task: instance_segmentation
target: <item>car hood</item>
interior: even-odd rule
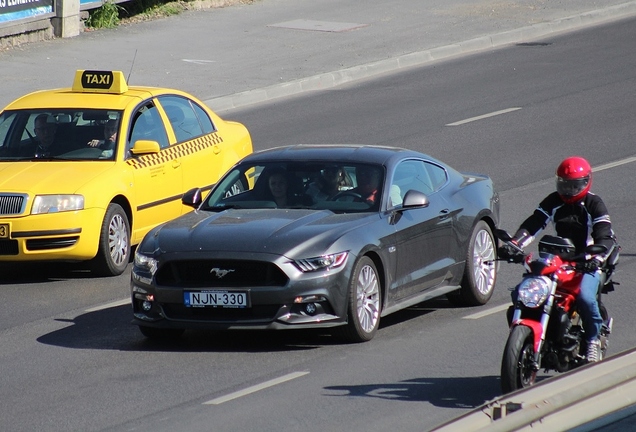
[[[217,213],[195,211],[174,220],[160,227],[154,236],[159,250],[173,252],[206,251],[260,253],[270,253],[294,258],[314,254],[320,255],[326,252],[328,247],[347,232],[379,217],[377,213],[335,214],[331,211],[266,209],[252,210],[232,209]]]
[[[113,163],[109,162],[61,162],[48,161],[44,162],[0,162],[0,191],[5,192],[37,194],[66,194],[77,193],[80,188],[88,182],[112,167]]]

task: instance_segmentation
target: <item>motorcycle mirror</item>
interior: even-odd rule
[[[585,254],[594,255],[598,255],[606,253],[608,249],[605,245],[599,245],[593,244],[595,245],[590,245],[585,248]]]
[[[512,238],[505,230],[501,229],[495,229],[494,233],[497,238],[505,242],[508,242],[512,240]]]

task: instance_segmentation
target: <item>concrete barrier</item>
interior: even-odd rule
[[[601,362],[587,365],[578,369],[545,380],[532,387],[507,394],[486,403],[470,412],[431,430],[431,432],[469,432],[486,431],[490,432],[527,431],[563,431],[586,425],[605,417],[608,422],[615,422],[627,416],[634,416],[635,410],[626,409],[636,405],[636,348],[608,358]]]

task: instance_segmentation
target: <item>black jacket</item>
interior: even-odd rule
[[[616,243],[616,238],[613,231],[609,214],[605,205],[600,197],[592,193],[588,193],[582,202],[574,204],[567,204],[562,200],[557,192],[553,192],[544,199],[530,217],[521,224],[519,230],[526,230],[532,237],[523,242],[526,244],[530,243],[537,233],[544,229],[551,221],[558,236],[569,238],[575,245],[577,253],[582,253],[584,248],[589,244],[605,245],[610,250]]]

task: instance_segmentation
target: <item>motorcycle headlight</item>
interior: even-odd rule
[[[80,210],[84,209],[84,197],[81,195],[39,195],[34,198],[33,205],[31,212],[33,214],[39,214],[60,212]]]
[[[534,278],[527,278],[522,281],[518,288],[518,300],[521,301],[524,306],[531,308],[536,308],[542,305],[548,297],[550,293],[550,280],[545,277],[538,277]]]

